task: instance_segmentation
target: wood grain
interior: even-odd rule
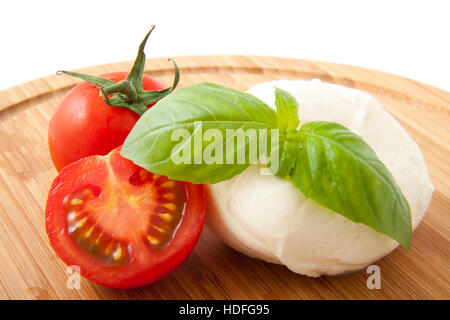
[[[385,73],[356,67],[321,62],[267,57],[235,56],[197,56],[175,58],[181,69],[181,87],[204,81],[217,82],[243,91],[259,82],[278,79],[318,79],[366,91],[376,97],[382,104],[405,128],[422,149],[436,191],[426,216],[414,233],[412,246],[408,253],[400,248],[378,262],[382,272],[382,290],[369,290],[366,286],[367,275],[364,271],[340,277],[309,278],[290,272],[287,268],[248,258],[224,245],[206,228],[194,252],[178,270],[164,279],[148,287],[132,290],[112,290],[82,279],[81,290],[68,290],[66,267],[51,249],[45,232],[44,209],[48,189],[56,173],[52,165],[47,148],[47,132],[48,122],[60,98],[78,81],[70,77],[53,75],[11,88],[0,93],[0,299],[265,299],[393,299],[450,298],[449,230],[450,186],[450,93],[415,81]],[[165,59],[151,59],[145,71],[170,85],[173,72],[170,62]],[[131,61],[87,68],[80,71],[95,75],[109,72],[130,70]]]

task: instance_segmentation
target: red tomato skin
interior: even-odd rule
[[[108,106],[104,101],[97,86],[87,82],[82,82],[73,88],[63,97],[50,121],[48,139],[50,152],[53,163],[58,172],[67,165],[82,158],[93,155],[105,155],[122,144],[140,116],[127,108]],[[166,87],[156,79],[143,74],[143,90],[161,90]],[[127,72],[117,72],[100,76],[117,82],[126,78]]]
[[[206,198],[203,185],[197,185],[187,182],[181,182],[185,188],[186,198],[185,211],[181,222],[173,238],[168,246],[160,252],[155,252],[151,254],[138,252],[143,258],[135,258],[133,262],[123,267],[112,266],[98,260],[79,247],[68,232],[68,221],[63,202],[64,197],[74,188],[78,188],[78,184],[84,184],[83,177],[85,171],[100,184],[105,183],[108,179],[107,173],[108,169],[106,165],[98,164],[98,156],[91,156],[75,162],[65,167],[52,183],[46,205],[46,229],[51,245],[60,258],[69,266],[74,265],[80,267],[80,273],[86,278],[104,286],[120,289],[130,289],[144,286],[159,280],[172,272],[180,266],[193,250],[200,236],[204,223],[206,211]],[[145,265],[146,260],[151,267]],[[117,149],[111,152],[116,153]]]

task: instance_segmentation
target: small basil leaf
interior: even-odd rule
[[[243,171],[251,164],[249,146],[254,147],[255,143],[254,137],[258,138],[260,129],[270,130],[276,128],[276,113],[268,106],[254,96],[211,83],[203,83],[180,89],[162,99],[141,117],[127,138],[122,148],[121,154],[138,165],[152,172],[165,175],[172,179],[202,183],[215,183],[229,179]],[[215,162],[203,161],[205,153],[210,154]],[[235,135],[227,136],[227,130],[235,130]],[[234,139],[244,139],[245,143],[239,144]],[[205,132],[209,131],[209,137],[202,138]],[[244,153],[245,161],[237,160]],[[231,144],[234,140],[233,148],[227,147],[227,143]],[[244,135],[253,130],[255,135]],[[257,150],[257,158],[261,154]],[[229,160],[230,154],[234,161]],[[226,164],[231,162],[235,164]]]
[[[275,102],[277,110],[277,122],[279,128],[285,128],[285,127],[293,129],[297,129],[300,122],[298,115],[298,104],[295,98],[285,90],[275,87]]]
[[[278,146],[280,150],[272,150],[272,152],[279,152],[279,164],[278,169],[276,166],[272,166],[269,168],[273,168],[272,173],[282,178],[286,177],[294,167],[297,159],[298,153],[298,149],[299,141],[293,140],[289,138],[286,132],[281,136],[280,141]]]
[[[389,236],[400,243],[406,249],[410,246],[412,232],[410,210],[408,203],[389,171],[377,157],[374,151],[358,136],[343,126],[336,123],[316,121],[303,124],[299,131],[302,142],[300,146],[296,164],[291,173],[292,181],[303,193],[307,197],[355,222],[365,224],[376,230]]]
[[[271,166],[272,173],[284,178],[289,174],[290,170],[294,167],[297,156],[298,146],[299,142],[292,139],[300,122],[298,115],[298,104],[295,98],[285,90],[275,87],[275,102],[277,110],[277,125],[280,131],[280,141],[278,146],[279,150],[273,150],[273,152],[279,152],[279,166]]]

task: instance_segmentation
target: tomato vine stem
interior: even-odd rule
[[[166,96],[174,90],[178,84],[180,76],[178,67],[173,59],[168,59],[174,64],[175,73],[173,85],[163,90],[155,91],[151,91],[143,90],[143,76],[146,58],[144,51],[148,39],[155,27],[153,24],[141,43],[135,60],[132,68],[128,74],[126,79],[117,83],[111,80],[100,77],[69,71],[57,71],[57,75],[64,74],[79,78],[96,85],[100,88],[104,100],[107,105],[117,107],[125,107],[141,115],[147,110],[147,106],[156,102]]]

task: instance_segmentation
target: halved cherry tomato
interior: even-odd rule
[[[173,181],[164,176],[153,174],[137,166],[120,155],[120,147],[105,156],[93,156],[85,158],[66,166],[54,180],[49,193],[46,208],[46,227],[50,242],[55,251],[66,264],[79,266],[82,276],[103,285],[115,288],[132,288],[146,285],[158,280],[172,272],[186,259],[193,249],[200,235],[204,223],[206,206],[203,186],[185,182]]]
[[[61,171],[63,167],[82,158],[93,155],[106,155],[113,149],[121,145],[140,116],[127,108],[107,106],[100,94],[100,88],[93,84],[86,82],[82,82],[73,88],[64,96],[51,119],[49,125],[49,147],[52,160],[57,170]],[[143,74],[143,90],[161,90],[166,87],[154,78]],[[123,80],[127,77],[128,72],[117,72],[100,76],[116,82]]]

